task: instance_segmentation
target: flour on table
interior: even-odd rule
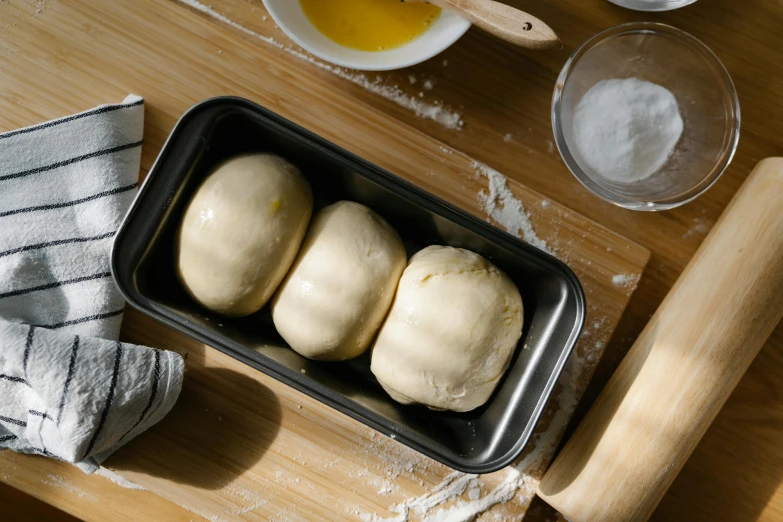
[[[516,198],[508,187],[507,180],[502,174],[481,163],[473,162],[474,171],[489,180],[489,194],[482,190],[478,196],[484,210],[490,218],[507,231],[523,239],[528,243],[546,252],[552,252],[548,244],[537,236],[529,217],[522,202]]]
[[[237,30],[275,47],[289,54],[312,64],[339,77],[349,81],[367,90],[372,93],[383,97],[404,108],[413,112],[419,117],[432,120],[451,130],[460,130],[463,126],[461,114],[446,108],[440,101],[429,103],[419,98],[425,97],[423,93],[417,98],[406,93],[396,85],[385,85],[380,77],[371,80],[365,74],[352,72],[340,67],[329,64],[297,49],[284,45],[273,38],[262,35],[245,27],[197,0],[177,0],[196,10],[228,25]]]
[[[506,135],[505,133],[503,140],[505,143],[509,143],[513,141],[514,137],[512,133],[507,133]]]
[[[49,474],[48,479],[42,481],[44,484],[62,489],[69,493],[77,495],[82,498],[88,499],[90,501],[95,502],[99,500],[96,496],[68,482],[64,477],[57,475]]]
[[[612,282],[613,286],[620,288],[630,288],[634,287],[638,282],[639,278],[637,275],[629,274],[617,274],[612,277]]]
[[[682,236],[683,239],[687,239],[693,236],[701,237],[705,236],[711,229],[714,223],[708,220],[696,217],[698,218],[693,218],[694,225]]]
[[[98,475],[108,479],[122,487],[129,489],[140,490],[145,490],[147,489],[127,479],[121,475],[109,469],[104,467],[100,467],[95,473],[95,475]]]
[[[229,501],[237,506],[230,511],[235,515],[239,515],[249,513],[258,509],[269,503],[269,499],[261,496],[257,493],[235,484],[229,484],[225,489],[226,493],[237,499]]]
[[[369,467],[377,458],[383,464],[372,471],[383,478],[394,481],[401,476],[413,477],[418,471],[426,471],[432,461],[420,453],[408,447],[386,438],[377,436],[373,431],[371,438],[363,444],[365,468],[356,473],[357,476],[365,476],[371,473]]]

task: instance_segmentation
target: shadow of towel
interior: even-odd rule
[[[106,462],[107,466],[120,472],[125,471],[139,472],[210,490],[223,488],[260,460],[278,434],[281,418],[281,407],[278,399],[270,390],[253,379],[232,370],[199,367],[186,372],[182,391],[177,403],[165,419],[123,447]]]

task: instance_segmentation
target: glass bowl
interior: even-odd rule
[[[675,9],[689,5],[695,2],[697,0],[608,0],[612,3],[630,9],[640,11],[666,11]]]
[[[653,23],[631,23],[614,27],[596,35],[575,51],[560,73],[554,92],[552,107],[552,122],[556,144],[565,163],[579,181],[599,197],[624,208],[651,211],[670,209],[692,201],[713,185],[731,162],[738,144],[740,128],[740,111],[738,98],[731,78],[717,57],[699,40],[674,27]],[[635,78],[662,85],[675,95],[684,124],[684,130],[671,155],[659,170],[647,178],[631,182],[617,182],[606,178],[591,168],[580,154],[573,137],[573,119],[575,108],[587,91],[601,80]]]

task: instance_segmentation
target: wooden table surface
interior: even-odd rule
[[[396,119],[427,134],[646,247],[653,253],[650,263],[601,364],[583,405],[587,406],[675,280],[752,166],[763,157],[783,154],[783,31],[783,3],[779,0],[702,0],[691,7],[665,14],[644,14],[623,10],[603,0],[516,0],[507,2],[530,11],[548,22],[559,34],[566,47],[560,52],[536,53],[515,49],[474,30],[436,59],[404,71],[381,74],[382,81],[430,103],[437,102],[464,122],[461,131],[415,115],[411,110],[323,69],[316,72],[329,82]],[[738,87],[744,124],[738,154],[726,174],[704,197],[680,209],[657,214],[631,213],[601,202],[578,184],[552,149],[549,110],[552,86],[561,67],[574,48],[598,31],[625,21],[656,20],[680,27],[704,41],[722,59]],[[778,377],[783,369],[783,330],[779,326],[661,503],[653,519],[693,521],[783,520],[783,381]],[[238,24],[234,38],[248,38],[248,31],[286,43],[257,0],[212,0],[209,5],[221,18],[210,17],[215,24]],[[20,50],[1,36],[18,21],[3,15],[0,4],[0,75],[4,74],[2,58]],[[148,492],[140,492],[139,509],[154,513],[159,499]],[[44,16],[54,2],[29,2],[29,14]],[[0,103],[31,103],[21,95],[0,91]],[[83,482],[75,497],[91,496],[94,482]],[[14,457],[20,466],[32,466],[30,458]],[[215,41],[215,53],[221,52],[221,42]],[[61,475],[71,474],[71,469],[63,467]],[[171,122],[152,122],[165,128]],[[36,494],[34,483],[25,488]],[[39,113],[31,106],[29,113],[34,116]]]

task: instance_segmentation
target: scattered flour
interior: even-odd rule
[[[489,182],[489,194],[482,190],[478,195],[479,200],[488,216],[513,235],[520,237],[530,244],[546,252],[553,253],[548,244],[537,236],[522,202],[517,199],[508,187],[507,180],[502,174],[481,163],[474,162],[473,166],[477,173],[487,178]]]
[[[419,117],[432,120],[451,130],[460,130],[464,125],[460,114],[445,108],[441,102],[428,103],[406,93],[396,85],[391,86],[385,85],[380,77],[370,80],[365,74],[350,72],[345,69],[329,64],[301,51],[284,45],[270,37],[262,35],[237,23],[197,0],[178,0],[194,9],[226,24],[241,32],[260,40],[296,57],[304,60],[322,69],[362,87],[372,93],[383,97],[402,107],[412,111]],[[420,98],[424,96],[421,92]]]
[[[709,232],[711,228],[714,223],[708,220],[696,217],[698,218],[693,218],[694,225],[682,236],[683,239],[687,239],[694,236],[699,237],[703,237]]]
[[[522,475],[516,469],[510,468],[508,477],[498,486],[485,496],[468,502],[458,501],[455,506],[438,511],[424,518],[421,522],[472,522],[479,516],[499,504],[503,504],[509,501],[521,491],[526,498],[530,498],[534,495],[537,482],[530,477]]]
[[[127,479],[121,475],[109,469],[104,467],[100,467],[95,473],[95,475],[98,475],[108,479],[124,488],[138,490],[145,490],[147,489]]]
[[[425,471],[432,461],[413,449],[386,438],[374,436],[374,431],[372,437],[362,445],[366,457],[364,469],[354,474],[358,477],[364,476],[370,473],[368,466],[377,459],[384,464],[375,471],[384,478],[393,481],[403,475],[413,477],[417,471]]]
[[[466,474],[454,471],[429,493],[422,496],[409,499],[403,503],[392,505],[388,510],[398,515],[391,518],[383,518],[373,514],[365,514],[360,518],[365,522],[408,522],[411,511],[419,516],[424,515],[433,509],[463,494],[470,485],[472,489],[477,488],[478,475]]]
[[[413,510],[417,515],[422,515],[452,499],[463,494],[469,486],[475,484],[478,475],[455,472],[450,475],[439,485],[434,488],[432,492],[416,499],[407,501],[405,504],[407,508]]]
[[[269,503],[268,499],[263,497],[252,491],[237,485],[231,484],[224,489],[231,496],[242,500],[240,501],[231,501],[237,506],[231,510],[232,514],[239,515],[249,513]]]
[[[423,84],[423,88],[426,90],[432,90],[435,86],[435,81],[431,79],[427,79]]]
[[[612,282],[613,286],[620,288],[633,288],[637,284],[639,279],[637,275],[629,274],[617,274],[612,277]]]
[[[68,492],[79,496],[93,502],[97,502],[99,499],[94,495],[68,482],[64,477],[58,475],[50,474],[48,476],[48,480],[44,480],[43,483],[47,485],[63,489]]]
[[[386,479],[382,479],[380,482],[380,486],[378,490],[378,494],[385,496],[391,493],[399,490],[399,487],[395,485],[395,483],[390,480]]]
[[[291,510],[292,509],[285,508],[268,519],[269,522],[290,522],[294,520],[301,520],[296,516],[296,512]]]
[[[503,140],[505,143],[509,143],[513,141],[514,137],[512,133],[507,133],[506,135],[505,133]]]

